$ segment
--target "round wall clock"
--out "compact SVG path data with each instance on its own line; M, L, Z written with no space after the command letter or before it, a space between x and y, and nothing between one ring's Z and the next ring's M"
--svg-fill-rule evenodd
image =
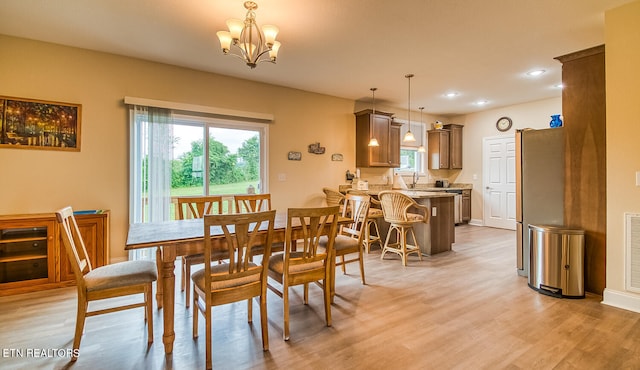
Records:
M511 118L507 117L502 117L498 119L496 123L496 127L499 131L504 132L509 130L512 126L512 122Z

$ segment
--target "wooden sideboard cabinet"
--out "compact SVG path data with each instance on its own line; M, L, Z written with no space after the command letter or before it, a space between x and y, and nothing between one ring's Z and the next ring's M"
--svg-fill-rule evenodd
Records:
M74 285L75 279L61 238L60 229L54 214L25 214L0 216L0 296ZM75 215L88 255L94 267L106 265L109 259L109 211L101 211L94 213L85 213L81 211Z
M400 167L400 134L401 124L392 121L393 114L376 111L375 115L371 110L366 110L355 113L356 117L356 167L390 167L395 168ZM371 147L367 145L372 137L376 138L379 144L379 147Z

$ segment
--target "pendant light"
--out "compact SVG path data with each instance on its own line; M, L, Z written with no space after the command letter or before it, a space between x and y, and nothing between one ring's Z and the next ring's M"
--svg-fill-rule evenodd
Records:
M408 74L404 76L407 78L408 82L408 114L407 119L409 124L409 128L403 139L404 142L415 142L416 140L414 135L411 131L410 108L411 92L410 83L410 79L415 76L412 74Z
M377 140L373 135L373 130L370 130L370 140L368 144L369 147L378 147L379 145L378 141ZM378 89L374 87L369 89L372 91L372 109L373 107L372 119L376 120L375 119L375 113L376 115L375 108L375 91Z
M423 113L424 107L419 107L420 113L421 111L420 118L420 122L421 126L420 131L420 137L421 139L419 148L417 150L418 152L423 153L426 151L424 146L423 143L423 139L424 135L422 131L423 123Z

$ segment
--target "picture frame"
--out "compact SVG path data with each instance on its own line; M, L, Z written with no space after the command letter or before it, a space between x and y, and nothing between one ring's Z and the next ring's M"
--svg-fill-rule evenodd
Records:
M80 151L81 135L81 104L77 104L12 97L0 96L0 148L33 149L69 151Z
M336 154L332 154L331 159L333 161L343 161L343 155L339 153L334 153Z
M288 151L288 160L300 161L302 156L301 153L301 152L294 151L290 151L289 153Z

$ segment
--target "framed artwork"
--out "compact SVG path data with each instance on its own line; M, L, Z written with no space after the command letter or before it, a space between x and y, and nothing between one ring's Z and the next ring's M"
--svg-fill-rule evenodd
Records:
M288 160L292 160L299 161L301 160L301 152L291 151L289 152L288 153Z
M339 153L335 153L337 154L332 154L331 160L334 161L343 161L343 155Z
M81 125L81 104L74 104L18 98L0 96L0 148L42 149L47 150L80 151Z

